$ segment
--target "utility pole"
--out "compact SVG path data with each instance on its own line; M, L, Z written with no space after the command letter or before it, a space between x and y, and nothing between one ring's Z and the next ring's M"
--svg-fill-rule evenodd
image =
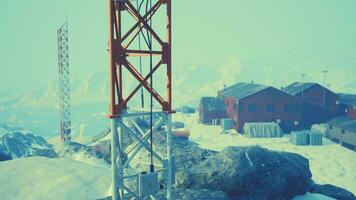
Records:
M69 68L69 60L68 45L69 47L68 40L68 22L66 18L66 22L57 30L58 48L58 62L59 84L59 98L60 122L60 126L61 140L66 143L71 141L71 124L70 101L70 91Z
M325 103L325 99L326 87L327 87L326 84L326 74L329 72L326 70L322 70L324 80L323 95L323 110L325 110L325 105L326 107Z
M302 78L302 101L304 98L304 85L305 81L304 78L305 80L305 75L307 74L303 73L301 74Z

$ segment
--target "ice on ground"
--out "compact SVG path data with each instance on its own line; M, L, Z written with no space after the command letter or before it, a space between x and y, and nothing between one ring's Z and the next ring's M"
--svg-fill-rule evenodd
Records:
M324 136L326 133L328 128L327 124L314 124L311 128L311 130L319 132L323 134Z
M318 194L308 193L305 195L297 196L292 199L295 200L333 200L335 199L324 195Z
M104 197L107 190L110 186L111 180L110 168L106 168L96 167L69 159L55 158L50 159L41 157L30 157L10 161L0 162L0 189L1 199L30 199L51 199L56 200L63 199L96 199Z
M313 176L312 179L319 184L324 184L329 183L346 189L356 194L356 172L355 168L356 164L356 153L333 142L323 137L323 146L295 146L289 142L289 136L287 135L281 138L249 138L237 133L235 130L224 131L218 126L210 126L198 123L198 113L192 114L185 114L177 113L173 115L173 121L178 121L183 122L190 131L190 140L198 144L202 148L220 151L221 150L228 146L245 146L258 145L273 150L283 151L297 153L309 159L310 167Z

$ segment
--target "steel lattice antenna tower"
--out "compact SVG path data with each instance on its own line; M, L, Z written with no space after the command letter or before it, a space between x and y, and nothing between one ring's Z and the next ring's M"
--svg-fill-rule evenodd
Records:
M62 142L71 142L71 125L70 102L70 87L69 76L68 41L68 24L66 20L66 23L61 26L57 31L58 43L58 62L59 84L59 92L60 126L61 138Z
M128 199L127 195L132 196L136 199L146 199L147 196L155 194L158 190L158 173L162 173L162 176L165 181L166 196L168 200L172 199L171 195L172 187L174 184L174 163L172 139L172 117L171 62L171 0L151 0L141 1L141 5L145 2L146 11L143 15L129 0L108 0L109 8L109 47L110 81L110 111L112 139L111 149L112 163L112 200L120 200ZM151 96L151 98L160 106L160 110L154 113L152 111L152 100L150 112L132 112L127 106L134 96L143 87ZM147 151L151 156L150 172L138 172L131 167L131 162L137 155L140 150ZM152 147L153 141L152 134L158 133L154 130L163 124L167 124L166 137L166 143L160 143L165 147L165 153L157 151ZM132 45L139 34L145 35L141 32L147 33L147 41L148 50L143 50ZM145 74L139 71L133 60L141 57L147 57L151 60L142 64L150 67L149 73ZM138 125L133 117L141 117L150 116L151 125L148 131ZM163 23L154 28L151 20L158 10L164 12ZM153 75L159 69L163 70L166 81L157 82L154 87L152 83ZM128 89L131 87L122 78L134 78L138 83L135 89L124 92L123 88ZM129 189L127 183L129 180L133 181L137 180L138 190ZM134 143L128 145L123 142L125 137L133 137ZM165 87L165 92L157 91L158 86ZM136 22L133 24L129 23L132 18ZM156 120L152 124L152 117L154 115ZM122 73L125 69L126 74ZM157 168L155 171L154 164Z

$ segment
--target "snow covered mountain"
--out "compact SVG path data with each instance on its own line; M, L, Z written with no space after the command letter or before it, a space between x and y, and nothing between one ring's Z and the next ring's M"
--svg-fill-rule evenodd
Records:
M210 66L194 65L187 67L174 68L173 84L173 88L175 96L174 101L174 106L179 106L185 104L189 104L193 102L197 104L201 96L211 95L215 95L218 89L222 89L224 84L228 85L236 82L241 69L241 64L237 57L231 56L219 69L217 74L216 71L216 67ZM94 73L79 79L78 78L72 79L70 84L71 90L71 102L72 106L93 103L108 105L109 89L109 78L108 73L103 72L101 73ZM11 99L0 96L0 105L2 105L6 102L11 108L26 107L43 107L58 108L58 88L57 81L52 81L41 87L29 90L27 92L16 95L16 98L11 98ZM127 78L125 81L124 93L133 88L139 83L135 80ZM160 82L164 82L166 78L162 71L157 71L154 77L154 84ZM163 87L158 87L157 89L164 97L165 93L164 84ZM145 93L147 103L149 99L147 92ZM135 99L139 102L139 97ZM155 85L157 88L158 84Z
M33 156L55 157L56 155L51 145L47 143L47 142L44 138L25 132L7 130L9 131L0 138L0 151L7 155L11 156L13 158L17 158Z
M265 59L261 60L248 59L242 60L235 54L231 54L227 58L221 65L213 66L198 65L176 66L173 67L173 80L172 85L174 96L173 101L174 107L178 107L182 105L197 105L201 96L216 95L217 90L240 81L247 82L253 81L257 83L275 86L279 88L301 79L300 75L305 67L310 69L306 77L306 81L310 81L322 83L323 81L320 67L316 61L312 61L293 65L287 60L282 59L278 61ZM109 79L108 72L90 73L84 77L71 79L71 102L73 106L93 103L108 106L109 88ZM0 110L4 107L45 107L58 108L58 88L57 81L55 80L37 89L31 89L24 93L16 95L12 95L0 94ZM353 76L355 71L351 68L347 68L342 71L337 67L330 67L327 83L331 89L338 93L341 92L356 93L356 80ZM124 93L137 86L138 81L124 75ZM155 87L160 83L164 82L166 78L163 71L158 70L154 75L154 83ZM156 88L163 96L165 95L165 86ZM140 101L139 94L132 100ZM278 71L285 71L283 77ZM148 102L147 92L145 92L146 100Z

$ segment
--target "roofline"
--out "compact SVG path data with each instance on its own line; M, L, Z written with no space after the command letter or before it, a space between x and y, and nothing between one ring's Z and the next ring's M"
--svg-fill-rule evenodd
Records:
M316 82L306 82L304 83L309 83L313 84L313 85L307 88L303 89L304 90L297 93L294 95L292 96L298 95L296 94L301 94L301 93L306 91L316 86L319 86L330 92L334 94L338 97L339 97L339 95L326 87L325 87L322 85ZM295 82L291 84L298 83L302 83L300 82ZM287 85L286 89L288 87Z
M272 86L265 86L267 87L263 89L258 91L258 92L253 93L242 98L238 99L239 100L244 100L244 99L260 92L264 91L268 89L274 89L282 93L286 94L286 95L296 99L300 100L300 98L296 96L292 95L281 90ZM225 96L233 98L235 97L224 95L222 96Z

